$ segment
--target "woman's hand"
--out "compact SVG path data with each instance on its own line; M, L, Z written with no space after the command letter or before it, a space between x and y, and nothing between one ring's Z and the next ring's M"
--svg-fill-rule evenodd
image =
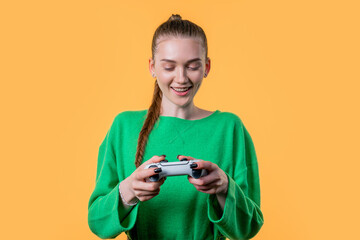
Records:
M224 171L215 164L209 161L203 161L196 162L197 166L192 169L206 169L209 174L198 179L188 176L189 183L190 181L198 191L210 194L216 194L216 198L220 206L222 211L224 210L226 199L228 187L228 180L227 176ZM185 158L188 160L193 160L194 158L187 156L179 155L177 158L180 160Z
M209 161L202 161L195 163L199 166L192 168L195 169L206 169L209 174L198 179L188 176L189 183L190 181L198 191L210 194L217 194L217 196L226 196L228 187L228 180L227 176L224 171L215 164ZM177 158L180 160L185 158L188 160L193 160L193 157L180 155Z
M150 159L141 165L127 178L120 183L121 192L126 202L132 202L136 200L136 198L142 201L147 201L158 195L160 191L160 187L164 182L167 178L163 178L156 182L146 182L146 179L156 174L155 170L160 168L152 168L144 169L147 164L153 163L157 163L165 159L165 155L160 156L154 156Z

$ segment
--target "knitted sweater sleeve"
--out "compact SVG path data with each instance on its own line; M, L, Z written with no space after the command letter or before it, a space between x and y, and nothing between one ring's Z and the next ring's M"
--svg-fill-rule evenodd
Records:
M253 237L258 233L264 222L263 215L260 208L260 189L258 167L257 159L253 142L249 133L239 118L234 127L233 142L234 152L233 156L234 166L233 174L226 173L228 180L228 190L225 203L224 210L222 211L215 194L209 196L207 201L208 209L208 216L210 221L214 223L214 227L218 229L221 234L230 239L249 239Z
M96 180L95 187L90 197L88 205L88 224L92 232L101 238L114 238L123 232L131 229L135 224L137 213L138 205L129 208L125 208L122 203L119 192L119 188L120 180L123 180L123 176L119 176L117 170L117 161L119 161L118 157L115 152L115 148L116 144L119 144L119 133L118 118L115 118L112 124L99 148L98 156Z

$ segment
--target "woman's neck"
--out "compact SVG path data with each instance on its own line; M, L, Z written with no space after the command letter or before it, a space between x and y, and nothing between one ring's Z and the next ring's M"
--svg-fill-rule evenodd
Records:
M176 117L184 119L192 120L197 119L200 114L201 110L194 105L193 102L192 102L186 106L182 107L180 107L171 103L166 103L163 101L162 103L160 115L163 116L169 116Z

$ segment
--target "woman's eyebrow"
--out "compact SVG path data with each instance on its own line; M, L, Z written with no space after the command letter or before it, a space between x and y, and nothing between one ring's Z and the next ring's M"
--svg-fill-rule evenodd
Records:
M195 58L193 59L189 60L185 63L195 62L196 61L201 61L201 59L199 58ZM162 59L159 61L163 61L176 63L176 61L169 59Z

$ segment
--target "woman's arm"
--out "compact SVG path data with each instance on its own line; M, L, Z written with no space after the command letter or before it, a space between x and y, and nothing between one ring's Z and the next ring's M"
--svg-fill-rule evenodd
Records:
M217 225L220 232L229 239L248 239L254 237L259 231L264 223L264 219L260 207L260 187L258 165L254 145L250 135L241 121L235 126L234 143L234 173L231 177L227 172L228 182L228 187L226 196L221 194L209 195L208 202L208 214L210 221Z
M225 204L227 192L226 190L226 193L220 193L216 194L217 200L221 208L221 212L223 212Z
M113 238L123 232L131 229L135 224L138 206L129 208L122 203L119 190L120 183L123 179L123 176L119 176L117 170L117 161L115 151L115 143L118 142L118 119L115 118L111 127L108 131L105 138L99 148L97 168L96 181L95 187L90 197L88 205L88 224L92 232L101 238Z
M232 128L228 137L233 138L232 145L227 149L230 154L225 156L221 161L225 161L230 167L226 168L231 172L231 174L224 172L216 163L209 161L200 161L191 166L194 169L206 169L208 174L198 179L193 178L189 176L188 179L198 191L209 194L207 202L208 208L208 217L211 222L215 224L221 233L226 237L232 239L249 239L256 235L262 226L264 221L262 213L260 209L260 188L258 166L254 145L248 132L238 117L233 126L227 125ZM178 160L185 158L192 161L194 157L179 155Z

